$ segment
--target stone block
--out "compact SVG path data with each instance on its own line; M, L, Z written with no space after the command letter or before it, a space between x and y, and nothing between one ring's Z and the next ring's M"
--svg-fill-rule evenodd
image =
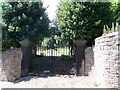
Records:
M0 63L2 67L0 67L0 68L2 71L3 72L0 78L0 80L10 81L14 81L16 78L20 77L21 71L21 64L22 54L21 49L12 49L8 50L4 52L3 51L2 59L1 63Z

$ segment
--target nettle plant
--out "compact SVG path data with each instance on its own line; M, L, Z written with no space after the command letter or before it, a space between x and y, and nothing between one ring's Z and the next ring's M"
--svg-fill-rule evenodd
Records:
M108 27L108 25L104 25L103 35L104 34L106 34L116 32L120 31L120 24L119 26L118 22L114 23L112 23L112 27Z

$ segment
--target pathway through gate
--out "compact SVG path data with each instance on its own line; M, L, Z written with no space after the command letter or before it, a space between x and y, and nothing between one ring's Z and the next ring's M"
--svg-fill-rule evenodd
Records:
M37 54L33 59L31 64L32 72L34 72L36 74L75 74L74 68L75 58L74 49L72 45L67 44L61 45L60 41L59 43L56 43L56 41L51 43L50 44L50 40L49 39L47 43L46 44L45 40L44 40L41 45L37 46L36 49L36 54Z

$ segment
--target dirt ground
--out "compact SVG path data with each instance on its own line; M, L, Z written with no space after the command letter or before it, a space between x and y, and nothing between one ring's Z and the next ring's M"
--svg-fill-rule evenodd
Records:
M19 79L14 82L0 82L0 89L3 88L104 88L104 86L97 81L96 80L95 75L94 77L91 73L89 76L80 76L78 77L74 75L64 75L48 76L46 74L46 77L30 76L24 77Z

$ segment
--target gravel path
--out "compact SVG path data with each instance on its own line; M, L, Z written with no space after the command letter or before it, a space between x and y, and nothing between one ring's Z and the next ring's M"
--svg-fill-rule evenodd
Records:
M55 75L57 76L40 77L36 76L29 76L22 78L21 77L18 81L17 79L16 82L12 83L14 82L0 82L0 88L101 88L105 86L103 86L96 81L95 82L95 77L92 75L87 76L83 76L77 77L73 75L59 75L61 76Z

